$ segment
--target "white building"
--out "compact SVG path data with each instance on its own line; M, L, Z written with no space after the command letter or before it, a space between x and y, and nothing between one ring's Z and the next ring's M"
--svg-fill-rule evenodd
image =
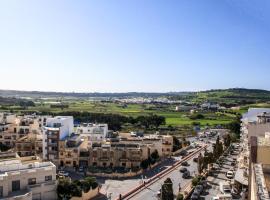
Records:
M47 118L46 123L46 127L55 128L59 128L60 132L60 136L59 134L60 139L62 139L70 135L72 132L73 134L74 124L73 116L57 116L52 118Z
M11 200L17 199L24 200L57 200L56 187L56 168L54 164L50 162L43 162L34 157L26 157L22 158L16 157L15 153L5 153L4 156L2 152L0 155L0 199Z
M87 123L83 123L76 129L76 133L81 135L82 136L86 137L89 141L101 141L105 139L107 137L108 133L108 125L106 124L97 124Z
M43 155L43 159L52 161L54 164L58 165L59 151L59 141L64 139L69 136L73 133L74 126L73 117L71 116L56 116L58 117L51 118L47 118L45 128L44 126L42 131L43 135L42 137Z

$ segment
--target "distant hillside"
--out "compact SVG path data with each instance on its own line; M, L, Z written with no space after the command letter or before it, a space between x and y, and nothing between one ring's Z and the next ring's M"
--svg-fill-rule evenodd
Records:
M270 101L270 91L257 89L233 88L229 89L220 89L204 91L194 92L179 92L157 93L131 92L125 93L79 93L57 92L28 91L2 90L0 90L0 96L9 98L1 101L4 102L11 102L16 100L12 98L24 98L28 97L33 98L57 98L61 97L68 98L120 98L143 97L168 97L175 100L183 100L198 103L207 102L205 101L215 102L228 107L232 106L266 102Z
M20 99L8 97L1 97L0 95L0 106L18 105L19 106L35 106L35 104L31 101Z
M180 96L188 94L190 92L178 92L158 93L154 93L138 92L118 93L96 93L98 92L92 93L85 93L65 92L53 92L33 91L27 91L7 90L0 90L0 96L7 97L14 97L18 98L27 97L35 98L62 97L86 98L94 97L99 98L104 97L111 98L115 97L119 98L134 97L152 97L171 96Z
M203 91L196 93L195 98L196 101L211 101L219 103L225 103L246 104L257 103L270 101L270 91L257 89L234 88L233 88L229 89L219 90L213 90Z

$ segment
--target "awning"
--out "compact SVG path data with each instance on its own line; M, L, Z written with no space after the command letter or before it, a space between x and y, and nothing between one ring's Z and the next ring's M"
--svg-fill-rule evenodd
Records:
M244 169L237 169L236 173L235 174L235 179L234 177L235 181L236 181L243 185L248 186L248 176L247 178L244 174Z

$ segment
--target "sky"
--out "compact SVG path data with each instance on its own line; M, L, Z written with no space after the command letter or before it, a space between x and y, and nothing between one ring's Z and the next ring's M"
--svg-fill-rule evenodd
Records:
M133 91L146 92L194 91L212 89L221 89L239 87L265 89L270 90L270 0L264 0L105 0L5 0L0 0L0 89L51 91L76 92L129 92Z

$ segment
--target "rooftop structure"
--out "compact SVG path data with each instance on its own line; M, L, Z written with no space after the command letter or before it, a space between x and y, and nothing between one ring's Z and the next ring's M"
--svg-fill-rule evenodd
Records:
M52 200L57 199L56 192L56 168L54 164L50 162L43 162L38 158L34 156L21 158L13 152L9 152L5 153L0 153L0 198L2 197L8 200L15 199L30 200L35 199L48 200Z

